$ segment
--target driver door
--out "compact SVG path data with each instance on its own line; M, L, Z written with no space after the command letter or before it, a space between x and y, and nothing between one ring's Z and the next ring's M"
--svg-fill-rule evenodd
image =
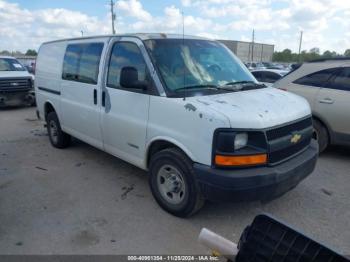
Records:
M149 92L152 84L148 84L149 88L145 90L140 89L126 88L121 85L121 73L123 68L133 68L137 70L138 78L139 81L150 83L151 82L145 61L140 49L141 44L134 39L126 37L114 42L111 48L107 64L107 72L105 84L102 93L102 113L101 121L104 143L104 147L106 151L137 166L142 166L144 155L150 96Z

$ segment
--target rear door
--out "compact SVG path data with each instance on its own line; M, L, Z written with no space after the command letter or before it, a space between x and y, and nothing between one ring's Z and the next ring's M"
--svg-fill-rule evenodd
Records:
M338 73L327 83L325 87L320 89L317 98L315 111L327 122L334 132L350 135L350 67L344 67L339 69Z
M290 86L288 86L288 91L290 91L299 95L307 99L313 110L315 109L315 102L317 98L318 94L320 90L331 78L334 74L336 72L337 68L330 68L332 69L327 69L318 71L314 73L304 76L292 82Z
M101 80L99 76L100 66L100 62L104 45L103 41L96 41L94 42L85 42L87 41L67 44L63 65L61 88L61 106L62 118L61 120L63 129L74 136L86 142L99 148L103 148L102 135L100 125L100 107L98 103L98 96L100 91L99 84Z

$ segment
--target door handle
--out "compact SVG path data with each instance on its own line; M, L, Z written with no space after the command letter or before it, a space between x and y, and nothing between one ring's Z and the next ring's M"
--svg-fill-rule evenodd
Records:
M105 107L105 91L102 91L102 106Z
M333 104L334 102L335 101L330 98L325 98L320 100L319 99L319 103L328 104Z
M97 91L95 88L93 92L93 98L95 106L97 103Z

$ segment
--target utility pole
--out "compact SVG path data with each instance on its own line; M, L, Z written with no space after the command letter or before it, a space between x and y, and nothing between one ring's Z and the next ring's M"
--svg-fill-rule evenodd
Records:
M112 34L115 34L115 27L114 23L116 16L114 12L114 4L113 0L110 0L110 4L111 10L110 8L111 13L111 17L112 29Z
M253 63L254 60L254 47L255 35L255 31L253 28L252 37L252 48L251 59Z
M302 43L303 31L301 31L300 34L299 49L299 56L298 54L299 58L299 62L301 62L301 47Z

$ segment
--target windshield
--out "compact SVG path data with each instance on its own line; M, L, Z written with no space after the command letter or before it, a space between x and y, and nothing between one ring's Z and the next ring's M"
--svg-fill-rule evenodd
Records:
M11 58L0 58L0 71L23 71L27 70L15 59Z
M168 92L173 93L179 91L184 91L188 89L204 87L220 87L237 82L242 83L252 82L256 83L255 79L244 65L234 56L232 52L221 44L215 41L205 40L181 39L157 39L144 41L151 57L157 68Z

